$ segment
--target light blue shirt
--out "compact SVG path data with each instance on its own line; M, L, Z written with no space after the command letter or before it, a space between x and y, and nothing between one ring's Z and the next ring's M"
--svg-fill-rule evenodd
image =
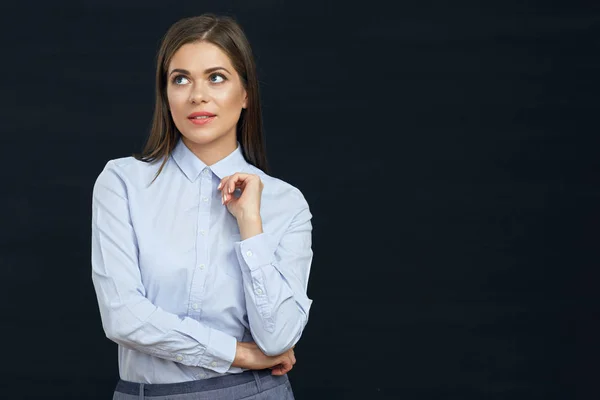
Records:
M260 170L244 160L239 142L236 150L215 164L207 166L186 147L181 138L159 177L150 185L161 163L146 163L129 156L108 161L94 184L92 206L92 277L104 331L107 337L118 344L119 375L123 380L144 383L169 383L209 378L246 370L231 365L235 355L237 341L254 341L266 355L279 355L297 343L307 323L312 300L307 297L307 287L313 254L311 248L312 216L303 194L295 187ZM240 172L259 175L264 185L261 200L262 233L242 241L236 220L221 202L221 192L216 189L221 178Z

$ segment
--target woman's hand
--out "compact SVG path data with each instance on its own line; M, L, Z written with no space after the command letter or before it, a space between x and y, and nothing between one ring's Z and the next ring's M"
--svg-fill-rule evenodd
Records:
M259 176L254 174L238 173L224 177L217 188L222 191L222 201L226 206L229 211L238 221L246 217L255 218L260 216L260 204L262 192L264 185ZM236 188L240 188L242 192L238 199L233 194Z
M271 375L283 375L290 371L296 362L293 347L286 352L276 356L266 356L254 342L237 342L237 351L232 366L255 370L264 369L269 368L273 370Z

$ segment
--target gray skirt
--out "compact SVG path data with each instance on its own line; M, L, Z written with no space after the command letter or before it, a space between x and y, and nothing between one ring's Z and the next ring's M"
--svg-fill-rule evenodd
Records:
M167 384L147 384L131 382L120 379L114 391L113 400L151 399L159 396L161 400L235 400L239 399L266 400L295 400L289 379L287 375L279 376L273 376L270 369L264 370L248 370L238 374L232 374L201 380Z

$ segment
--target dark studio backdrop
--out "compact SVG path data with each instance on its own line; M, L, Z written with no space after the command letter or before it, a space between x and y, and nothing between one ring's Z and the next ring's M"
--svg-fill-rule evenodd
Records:
M1 398L109 399L118 377L116 345L104 337L91 278L91 191L96 178L108 160L140 151L149 129L154 97L154 61L161 36L176 19L208 12L231 14L242 24L254 49L260 81L269 159L274 175L302 189L313 212L313 263L308 294L314 301L308 326L296 349L297 363L290 375L297 399L598 399L598 307L599 173L597 128L600 9L595 2L447 2L441 1L344 3L259 1L190 2L102 0L65 3L3 3L0 18L2 49L2 128L0 291L2 361L0 365Z

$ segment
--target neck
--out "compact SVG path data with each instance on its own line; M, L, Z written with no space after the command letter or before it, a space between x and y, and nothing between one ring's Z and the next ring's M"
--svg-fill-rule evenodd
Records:
M182 136L182 139L184 143L202 162L208 166L212 165L231 154L237 147L236 135L229 135L207 143L202 143L200 144L193 142Z

